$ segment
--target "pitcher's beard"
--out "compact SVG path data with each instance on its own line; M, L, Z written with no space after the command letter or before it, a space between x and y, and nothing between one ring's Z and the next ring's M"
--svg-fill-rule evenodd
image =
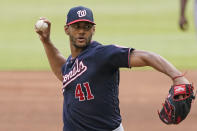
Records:
M76 44L76 42L72 42L72 45L76 48L80 49L84 49L90 45L90 42L86 42L86 44L82 45Z
M72 44L75 48L82 49L82 50L86 48L90 45L92 37L92 35L86 39L86 43L82 45L78 44L77 42L77 38L75 38L71 36L70 37Z

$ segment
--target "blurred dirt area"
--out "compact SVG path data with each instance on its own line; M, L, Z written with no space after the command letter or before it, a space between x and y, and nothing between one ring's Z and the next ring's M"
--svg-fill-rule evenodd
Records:
M52 72L42 71L44 72L33 72L25 71L21 72L16 71L12 72L0 72L0 131L61 131L63 126L62 121L62 106L63 102L62 89L62 85L60 81L54 76ZM191 111L187 118L183 122L178 125L166 125L161 122L158 116L157 110L162 108L161 104L163 103L172 82L167 76L158 72L152 70L146 71L125 70L121 71L119 95L120 101L120 107L123 121L122 121L125 131L183 131L188 130L193 131L197 131L197 106L196 102L193 103ZM194 87L197 83L197 70L191 70L187 72L186 76L190 81L194 83Z

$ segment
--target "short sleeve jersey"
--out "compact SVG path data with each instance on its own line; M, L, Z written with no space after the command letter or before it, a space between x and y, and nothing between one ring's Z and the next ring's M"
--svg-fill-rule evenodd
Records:
M119 47L115 45L103 45L93 40L90 45L73 60L70 55L66 62L62 67L63 83L63 93L64 97L63 112L63 117L64 125L63 130L66 131L111 131L119 126L121 122L121 118L119 106L119 101L118 97L119 93L119 68L123 67L130 68L129 60L130 54L134 49L133 48Z

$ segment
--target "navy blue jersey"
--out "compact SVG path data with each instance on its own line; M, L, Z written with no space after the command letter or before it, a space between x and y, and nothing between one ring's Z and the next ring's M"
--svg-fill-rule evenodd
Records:
M121 122L121 118L120 114L118 94L119 94L119 67L125 67L129 68L129 60L130 54L133 50L132 48L128 48L120 47L113 45L103 45L93 40L89 46L74 59L72 59L70 55L62 68L63 82L63 90L64 100L63 111L64 131L111 131L119 126Z

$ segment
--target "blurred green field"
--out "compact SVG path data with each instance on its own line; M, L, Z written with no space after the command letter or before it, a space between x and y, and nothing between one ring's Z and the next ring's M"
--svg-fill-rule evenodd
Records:
M142 50L146 50L156 52L164 57L174 64L177 68L184 69L197 69L197 41L194 28L193 15L193 1L189 1L186 12L189 22L189 30L186 32L181 32L178 27L179 7L179 0L59 0L55 1L43 0L8 0L10 1L1 0L0 9L0 70L48 70L49 68L48 62L42 45L38 38L37 34L34 31L34 25L40 16L46 16L52 23L51 36L52 40L57 47L66 57L70 54L69 48L68 38L65 34L63 28L65 21L66 15L69 9L74 6L82 5L90 7L94 12L96 27L96 33L93 39L105 44L116 44L131 47Z

